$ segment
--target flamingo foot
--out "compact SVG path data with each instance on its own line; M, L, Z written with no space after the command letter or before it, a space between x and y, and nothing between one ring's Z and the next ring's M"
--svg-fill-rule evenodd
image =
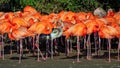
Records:
M37 55L36 54L36 52L33 52L33 56Z
M43 57L41 58L45 61L47 59Z
M47 56L44 58L47 59L49 57Z
M91 57L87 56L87 60L91 60Z
M78 64L80 61L78 58L77 60Z
M111 61L111 59L107 59L108 63L112 62Z
M37 58L37 61L40 62L40 60L41 59Z
M1 58L2 58L1 54L0 57Z
M112 60L108 60L109 64L111 61Z
M118 61L120 62L119 58Z
M117 61L119 61L120 63L120 61L119 57Z
M18 63L19 63L20 65L21 61L20 59Z
M4 56L2 60L6 60L4 58Z

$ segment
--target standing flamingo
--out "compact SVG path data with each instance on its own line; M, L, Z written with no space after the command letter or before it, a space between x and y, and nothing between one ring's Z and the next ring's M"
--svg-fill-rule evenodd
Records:
M33 33L36 34L40 35L41 34L50 34L52 31L52 27L53 29L52 24L52 23L46 20L43 21L34 23L28 30ZM41 55L44 60L46 59L42 56L42 52L41 54ZM36 40L40 39L38 38L38 36ZM39 55L38 57L38 62L39 60ZM39 47L38 50L40 51ZM39 45L38 42L37 44ZM39 53L39 52L38 51L38 53Z
M63 12L59 13L64 15L61 15L60 20L62 20L63 21L65 26L63 27L63 31L64 31L70 28L70 24L71 26L76 23L74 16L75 16L75 13L71 11L67 11L69 12ZM66 51L66 56L69 56L70 49L69 46L70 48L69 41L69 37L66 41L65 39L65 45L66 43L65 47Z
M88 39L87 40L87 59L90 60L91 60L91 49L90 38L91 34L97 32L98 30L98 23L94 20L96 19L91 19L84 22L86 24L87 28Z
M110 49L111 51L111 39L114 38L117 33L117 31L114 27L105 25L106 26L101 27L99 32L99 36L102 38L104 38L108 39L109 47L109 57L108 62L111 62Z
M83 23L80 23L76 24L69 28L65 33L67 33L66 39L68 37L69 37L70 34L74 35L72 36L77 36L77 62L80 62L79 58L80 52L80 41L79 43L80 39L79 41L79 36L85 36L86 34L87 28L85 24Z
M116 18L116 23L119 25L115 27L117 30L118 31L117 38L119 38L118 49L118 61L120 61L119 52L120 54L119 50L120 52L120 25L119 27L120 23L120 11L118 12L114 15L115 20Z
M120 54L119 56L120 50L120 26L117 26L115 27L118 32L116 35L119 40L118 43L118 58L117 58L119 62L120 60L120 56L119 58Z
M12 30L12 32L8 34L9 38L12 40L20 40L20 52L19 59L19 63L21 63L21 61L23 50L22 39L28 36L34 35L32 33L28 32L27 28L25 27L20 27L17 29Z
M3 37L4 33L9 33L11 29L11 25L10 22L9 22L5 20L4 21L0 23L0 33L2 34L1 38L3 39L1 41L2 53L3 51L2 56L3 61L4 59L4 41L3 43L4 35Z

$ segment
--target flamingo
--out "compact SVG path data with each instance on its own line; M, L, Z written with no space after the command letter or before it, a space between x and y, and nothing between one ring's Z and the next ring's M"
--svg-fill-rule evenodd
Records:
M120 26L117 26L115 27L118 32L116 35L116 36L119 40L118 45L118 59L117 57L118 61L120 61L119 52L120 54L119 50L120 52Z
M63 21L65 26L63 27L63 31L64 31L70 28L70 26L73 26L71 25L76 24L75 17L74 19L75 13L71 11L67 11L69 12L60 12L60 14L64 14L60 17L61 18L59 19ZM69 47L70 43L69 45L70 40L69 42L70 38L68 38L65 40L66 46L65 44L66 48L65 47L66 51L66 56L69 56L69 53L70 51Z
M49 21L45 20L40 22L37 22L33 24L28 30L31 32L35 34L39 34L40 35L40 34L50 34L52 32L52 29L53 27L52 27L52 23L50 23ZM37 47L38 51L40 51L41 52L40 49ZM45 58L43 57L42 53L41 54L42 57L45 60ZM39 54L38 54L38 61L39 61ZM38 36L36 40L38 40ZM35 44L39 45L38 43ZM39 53L39 52L38 52Z
M80 62L79 58L80 52L80 41L79 43L80 39L79 41L79 36L85 36L87 32L86 33L87 29L87 28L85 24L83 23L80 23L76 24L71 27L65 32L63 33L67 34L66 37L67 39L71 33L73 36L77 36L77 62Z
M120 25L119 27L120 23L120 11L118 12L113 16L116 20L116 23L119 25L115 27L117 30L118 31L117 38L119 38L118 49L118 61L120 61L119 55L120 47Z
M117 31L114 27L110 26L108 26L104 25L104 26L100 28L99 32L99 36L102 38L104 38L108 39L109 47L109 53L108 62L111 62L110 49L111 51L111 39L114 38L117 33Z
M35 13L38 11L34 8L30 6L26 6L25 8L24 6L23 12L30 12L30 14Z
M3 38L4 33L9 33L11 29L11 25L10 22L4 20L4 21L0 23L0 33L2 34L1 39L2 37L1 46L0 47L3 47L2 52L3 52L2 54L2 58L4 61L4 45L3 40L4 36ZM0 49L0 51L1 51L1 50Z
M19 63L21 63L21 59L23 51L22 39L28 36L32 36L33 34L28 31L26 27L20 27L17 29L12 30L12 32L8 34L9 38L12 40L20 40L20 52L19 59Z
M98 30L98 23L94 20L96 19L90 19L84 22L86 24L87 28L88 39L87 40L87 59L90 60L91 60L91 50L90 37L91 34L97 32Z

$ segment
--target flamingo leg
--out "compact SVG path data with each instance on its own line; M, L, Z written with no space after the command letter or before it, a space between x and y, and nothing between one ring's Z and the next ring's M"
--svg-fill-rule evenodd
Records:
M70 40L70 52L72 52L72 40Z
M53 59L53 39L51 39L51 59Z
M120 61L120 54L119 56L120 50L120 39L119 37L118 49L118 61Z
M67 40L65 38L65 54L67 57Z
M97 33L94 33L94 37L95 47L95 55L98 55L97 48Z
M31 41L33 41L31 37L29 37L29 41L31 45L30 44L30 49L32 53L33 42Z
M17 53L19 53L19 41L15 41L17 42L16 48L17 46Z
M54 53L57 54L58 53L57 50L58 49L57 42L57 38L55 38L54 41Z
M77 38L77 62L80 62L79 55L80 57L80 41L79 43L80 40L78 35Z
M36 38L36 44L35 44L37 48L37 61L40 61L40 57L39 57L41 53L41 55L43 59L43 55L39 47L39 35L37 35Z
M33 48L32 46L33 56L35 56L35 44L34 40L35 40L33 36L32 41Z
M22 40L21 38L20 40L20 52L19 59L19 63L21 63L23 51Z
M12 54L12 44L13 44L11 39L10 46L10 57Z
M27 44L27 38L24 38L26 48L24 49L29 52L29 48Z
M86 34L84 37L84 49L86 49Z
M109 52L109 57L108 62L111 62L111 57L110 53L111 47L111 39L108 39L108 46L109 44L108 48Z
M36 43L37 47L36 45L38 52L38 59L36 60L40 61L39 55L41 55L42 59L45 60L45 59L39 47L40 46L39 43L39 35L37 35L36 38Z
M2 57L1 52L1 44L0 47L0 59Z
M39 48L39 50L40 54L43 60L46 60L43 55L43 54Z
M1 50L2 48L1 42L0 43L0 59L2 56Z
M39 44L36 44L38 53L37 54L37 61L40 61L39 55L40 49L39 48Z
M69 46L69 39L67 39L67 45L66 43L67 49L67 58L69 55L69 51L70 53Z
M35 46L37 47L37 60L39 63L40 59L40 54L43 60L43 58L44 58L42 53L39 47L39 35L37 35L36 38L36 42Z
M90 34L88 35L87 44L87 59L90 60L91 60L91 47L90 38Z
M63 36L60 37L61 43L63 45L64 45L63 40Z
M28 37L28 40L26 44L28 45L28 46L29 52L28 50L29 54L30 54L32 46L31 45L31 39L32 38ZM29 46L28 44L29 42Z
M3 39L4 39L2 34L2 58L4 61L4 43Z
M98 55L100 55L101 49L101 38L99 36L99 44Z
M47 39L46 42L46 60L48 57L49 52L50 54L49 49L49 39Z

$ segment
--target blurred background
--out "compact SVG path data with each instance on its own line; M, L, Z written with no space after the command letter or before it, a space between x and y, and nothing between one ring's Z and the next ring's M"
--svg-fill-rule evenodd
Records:
M23 8L28 5L33 7L37 9L37 11L41 12L43 14L48 14L52 12L58 13L62 10L77 12L82 11L84 12L93 11L97 8L100 7L107 11L107 10L111 8L115 11L117 11L115 12L119 11L120 7L120 0L0 0L0 11L8 12L13 11L22 11Z

